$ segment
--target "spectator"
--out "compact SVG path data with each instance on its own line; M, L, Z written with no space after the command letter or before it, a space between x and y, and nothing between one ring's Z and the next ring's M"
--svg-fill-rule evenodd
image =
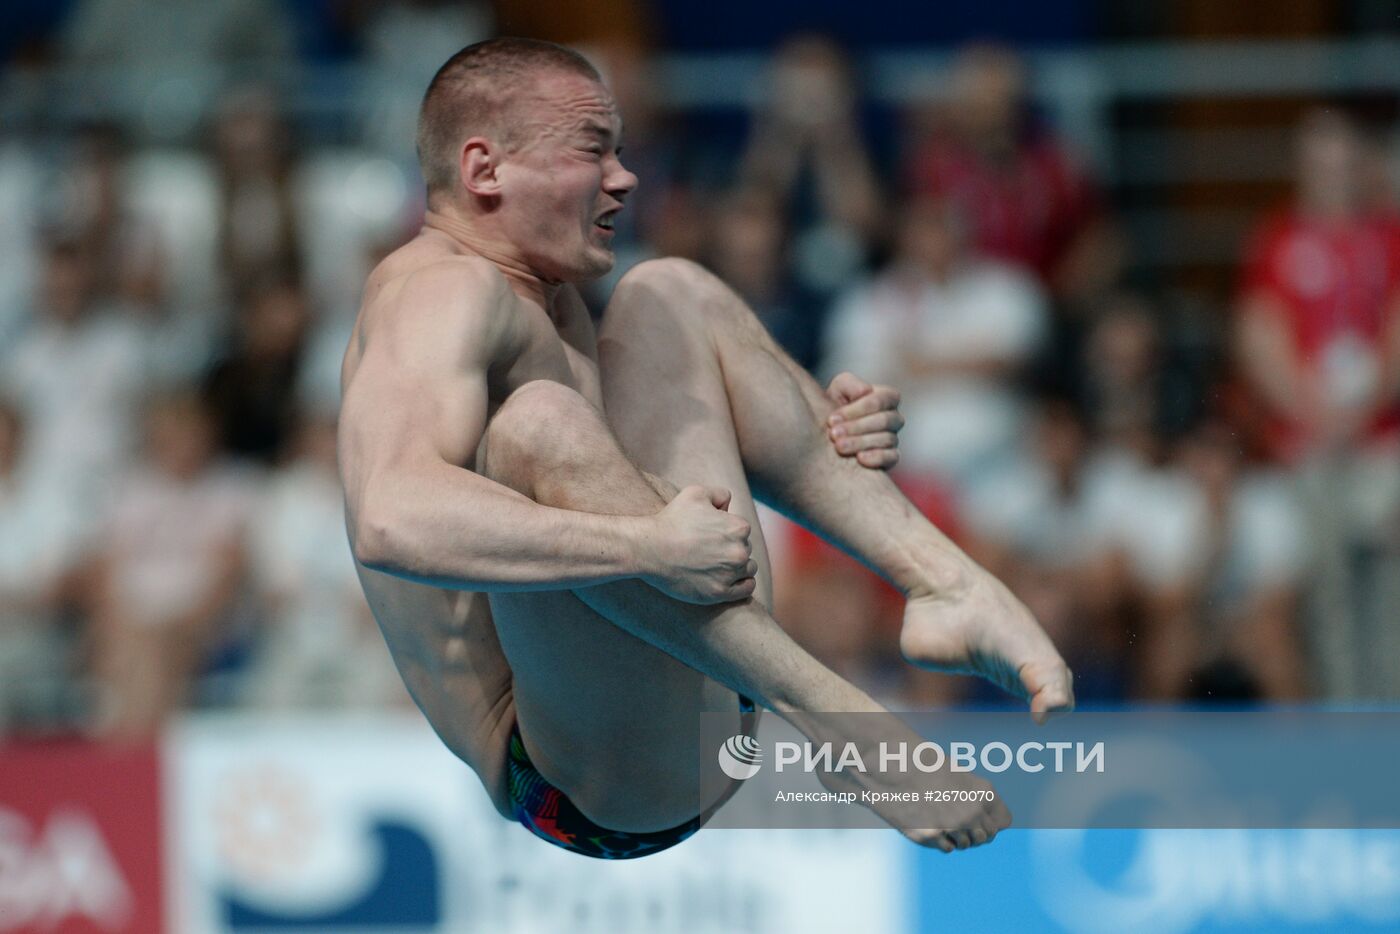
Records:
M1286 478L1274 472L1247 469L1242 461L1241 444L1225 422L1208 421L1191 433L1181 445L1180 462L1193 481L1206 506L1195 546L1200 570L1192 615L1202 628L1187 635L1203 646L1196 663L1207 671L1225 661L1248 676L1262 698L1275 701L1298 701L1309 693L1304 658L1295 616L1307 557L1301 516Z
M1081 414L1065 399L1046 399L1039 404L1028 443L1017 457L995 469L964 498L963 519L982 543L981 558L1027 603L1076 672L1076 693L1081 699L1122 697L1124 690L1124 658L1135 635L1119 628L1132 577L1133 523L1138 522L1140 545L1149 547L1165 535L1168 542L1179 542L1171 521L1156 529L1151 517L1163 514L1135 462L1093 447ZM1179 560L1154 563L1158 573L1181 578ZM1154 568L1151 554L1142 553L1139 564ZM1169 554L1180 555L1182 548L1159 544Z
M251 521L249 542L254 584L265 610L264 627L248 679L253 703L264 706L337 708L382 706L401 701L404 692L383 640L363 597L344 531L344 501L336 467L335 417L331 415L305 416L297 432L292 463L275 471Z
M109 298L98 293L95 257L77 241L54 238L44 248L36 319L0 360L0 383L21 407L30 430L28 446L42 471L71 478L74 496L82 496L127 461L137 396L143 385L143 350L137 328L128 318L115 312Z
M145 458L120 486L101 537L92 601L94 675L100 691L97 730L118 737L146 736L156 730L170 713L189 699L193 683L215 648L228 641L228 633L219 631L235 604L244 564L242 544L249 498L246 481L216 459L216 439L212 419L196 393L184 392L158 398L148 411Z
M902 438L901 462L908 472L945 479L960 493L1013 453L1023 420L1016 377L1038 346L1047 326L1043 297L1033 280L1006 264L981 259L967 250L960 220L949 202L924 198L909 205L899 216L895 258L883 272L851 290L839 301L826 336L825 372L851 370L868 379L897 386L903 395L902 409L909 429Z
M310 320L306 297L297 283L284 279L271 279L252 289L242 307L236 343L230 354L216 364L204 387L225 449L236 456L271 464L278 458L288 440L295 413L296 395Z
M224 83L243 74L264 74L296 60L296 35L285 5L275 0L226 0L212 4L203 0L80 0L63 21L57 43L60 61L82 75L100 76L84 86L89 105L114 115L133 130L168 139L187 137Z
M295 53L292 23L281 4L272 0L233 0L214 4L193 0L82 0L64 23L61 44L65 59L79 65L133 70L204 70L223 64L251 65L285 61Z
M60 174L52 199L53 225L77 242L92 259L95 266L95 290L102 295L144 303L155 288L159 264L158 235L153 226L130 209L126 176L130 161L125 135L115 124L99 123L79 128L69 149L73 156Z
M493 35L494 6L482 0L396 0L387 3L352 0L342 4L358 23L365 64L377 70L380 80L364 83L362 112L367 116L366 140L373 149L407 163L413 160L411 140L415 139L418 105L438 66L462 48Z
M706 264L752 306L759 318L783 347L804 365L810 365L815 335L790 273L787 224L778 199L766 188L731 192L710 214L704 256Z
M1238 320L1240 361L1245 379L1262 407L1267 447L1280 460L1293 463L1319 450L1390 440L1400 426L1400 410L1394 397L1400 385L1400 230L1392 219L1366 211L1362 184L1362 141L1353 122L1335 111L1314 111L1303 121L1298 138L1298 192L1293 204L1265 219L1252 236L1246 256Z
M1087 172L1073 161L1056 137L1031 119L1027 110L1024 66L1013 52L999 47L974 45L959 55L949 80L950 94L929 138L915 141L904 167L905 182L914 193L949 199L969 225L968 240L978 252L1026 267L1064 304L1079 305L1104 291L1116 281L1121 261L1119 244L1106 215L1101 195Z
M835 43L821 36L803 35L786 42L776 53L770 74L768 92L756 114L740 172L743 185L778 191L789 207L805 193L799 190L805 180L812 183L816 200L815 221L833 224L863 245L880 236L882 201L872 163L863 143L856 110L858 97L852 65Z
M1144 464L1160 460L1162 439L1178 437L1200 418L1200 410L1212 377L1212 368L1173 352L1153 304L1143 295L1121 292L1109 296L1095 313L1084 343L1082 356L1065 362L1076 371L1079 395L1092 433L1100 441L1135 454Z
M248 88L226 98L221 104L213 130L214 157L220 195L220 256L228 293L236 300L245 285L265 278L271 272L295 276L302 268L292 185L293 149L271 93Z
M77 563L87 530L84 511L51 476L45 474L26 449L24 422L19 408L0 397L0 536L0 736L14 728L34 728L63 721L78 701L71 687L73 647L69 634L60 623L59 612L68 577Z
M806 35L788 41L777 51L769 74L767 90L754 116L739 175L740 190L767 192L774 199L782 229L791 231L791 248L784 273L801 291L795 311L801 316L779 339L802 365L813 366L827 302L855 275L861 274L883 233L882 198L857 116L858 97L854 70L842 51L828 38ZM725 213L719 237L729 238L729 216Z
M1238 354L1244 381L1256 404L1253 427L1273 457L1295 468L1302 483L1308 526L1317 548L1318 572L1310 639L1320 659L1323 689L1331 697L1382 696L1399 683L1393 661L1400 651L1393 623L1400 611L1391 584L1400 547L1396 540L1400 518L1400 226L1368 205L1363 142L1356 124L1338 111L1320 110L1306 115L1298 134L1297 193L1292 204L1261 223L1248 248L1237 318Z
M0 145L0 216L6 220L0 226L0 359L4 356L3 348L10 346L26 322L39 263L39 221L44 200L40 160L27 139L12 139Z

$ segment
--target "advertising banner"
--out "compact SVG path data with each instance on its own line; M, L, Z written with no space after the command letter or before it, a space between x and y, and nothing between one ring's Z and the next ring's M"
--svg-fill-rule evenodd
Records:
M275 722L217 717L190 718L168 736L173 914L181 934L246 934L293 930L318 934L571 932L577 934L827 931L891 934L908 930L914 901L906 888L910 850L895 834L833 831L703 831L678 846L643 860L609 862L580 857L544 842L496 813L473 773L446 750L421 719L411 716L316 718Z
M155 748L147 745L112 747L76 741L0 745L0 934L160 934L168 929L164 920L163 834L159 764Z

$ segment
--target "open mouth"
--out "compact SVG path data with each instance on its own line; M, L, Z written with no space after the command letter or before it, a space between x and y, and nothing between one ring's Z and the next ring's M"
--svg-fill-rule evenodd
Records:
M612 211L600 217L594 222L596 227L612 232L614 229L614 221L618 211Z

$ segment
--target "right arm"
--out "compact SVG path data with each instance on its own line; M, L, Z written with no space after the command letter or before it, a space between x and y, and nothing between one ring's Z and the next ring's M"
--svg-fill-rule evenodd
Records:
M643 574L643 523L637 520L547 508L460 465L471 464L486 427L488 407L487 372L509 351L509 287L500 276L464 263L450 263L413 273L394 298L395 314L383 315L363 333L359 362L346 381L340 420L339 456L347 500L347 522L355 557L368 568L435 586L476 591L572 588Z
M432 586L481 592L572 589L635 577L702 603L733 599L732 594L707 591L684 566L687 555L676 555L675 521L692 496L654 516L609 516L548 507L460 466L473 463L488 420L488 370L510 358L512 296L498 272L453 262L414 273L392 298L394 314L382 315L361 333L357 365L347 369L340 420L339 457L347 504L347 525L356 559L367 568Z

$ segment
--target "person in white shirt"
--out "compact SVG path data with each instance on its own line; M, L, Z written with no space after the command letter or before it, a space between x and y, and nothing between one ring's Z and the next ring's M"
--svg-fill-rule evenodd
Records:
M85 511L29 455L25 441L26 426L18 406L0 396L0 736L13 728L45 727L61 721L80 701L71 676L74 646L61 627L58 612L65 586L80 558L88 530Z
M295 458L273 472L253 512L248 533L251 578L262 609L264 625L247 679L249 699L254 705L279 708L371 708L406 702L407 695L362 593L344 527L344 494L337 475L335 419L334 412L305 414L295 435Z
M216 627L234 606L244 569L243 537L250 500L247 477L216 459L214 423L199 398L191 393L174 393L155 400L147 418L147 454L144 462L120 483L102 533L92 621L95 673L100 692L97 730L107 735L129 737L150 735L185 700L209 650L221 634Z
M946 202L924 198L907 207L900 221L896 257L884 271L846 294L835 309L826 334L824 372L851 370L900 387L908 430L903 439L902 463L907 471L941 476L960 489L974 485L990 468L1011 456L1024 425L1023 403L1015 379L1045 336L1047 321L1044 297L1030 277L1009 266L969 254L959 222Z
M127 461L135 407L143 386L144 352L136 325L112 308L104 308L94 290L94 259L76 242L60 240L49 242L44 255L37 317L0 360L0 386L19 403L30 426L30 449L45 471L63 472L77 484L98 483Z

